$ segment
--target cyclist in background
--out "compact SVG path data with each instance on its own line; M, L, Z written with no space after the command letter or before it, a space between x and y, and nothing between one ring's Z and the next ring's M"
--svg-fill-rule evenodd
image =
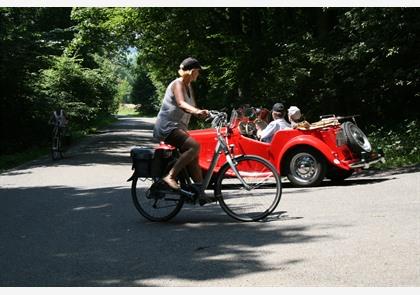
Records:
M68 124L68 120L64 111L61 109L53 112L49 121L49 124L53 125L52 133L51 146L51 155L53 160L57 160L63 157L63 146L68 145L68 137L66 137L67 126Z
M61 128L63 128L67 127L68 123L68 121L67 117L65 113L62 109L58 110L55 110L52 115L49 122L50 123L54 125L56 125Z

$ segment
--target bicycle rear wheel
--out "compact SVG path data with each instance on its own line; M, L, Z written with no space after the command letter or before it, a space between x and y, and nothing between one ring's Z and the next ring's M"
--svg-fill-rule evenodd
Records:
M159 181L155 182L149 187L143 187L137 186L138 178L134 178L132 182L132 190L131 188L133 202L136 208L142 216L151 221L167 221L174 217L179 212L183 205L184 201L180 194L172 191L161 185Z
M247 188L236 175L230 166L226 163L221 169L215 187L215 194L218 198L222 209L230 216L239 221L257 221L266 217L274 211L280 201L282 188L280 177L275 168L270 162L258 156L243 156L236 159L236 168L242 178L248 186Z

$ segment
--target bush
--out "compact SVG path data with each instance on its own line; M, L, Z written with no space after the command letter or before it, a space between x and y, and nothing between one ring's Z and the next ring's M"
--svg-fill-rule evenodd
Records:
M38 84L39 96L43 97L50 102L50 112L54 109L62 108L67 112L76 128L88 128L91 121L95 119L100 115L107 114L111 114L116 111L118 104L115 100L117 89L117 84L114 80L114 75L111 71L112 69L106 63L104 67L95 69L83 68L80 60L70 57L63 56L55 58L53 66L49 69L42 71Z
M368 137L374 148L382 147L387 162L378 167L395 167L420 163L420 151L418 144L420 141L419 120L410 120L406 119L400 124L393 127L392 129L388 127L379 127L374 131L371 132Z

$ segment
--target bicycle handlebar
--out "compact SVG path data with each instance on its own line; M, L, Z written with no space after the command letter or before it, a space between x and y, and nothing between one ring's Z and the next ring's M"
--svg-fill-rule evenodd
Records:
M206 121L208 121L212 120L211 126L214 128L221 127L222 127L222 125L226 124L227 120L227 115L225 112L221 112L216 110L209 110L209 115Z

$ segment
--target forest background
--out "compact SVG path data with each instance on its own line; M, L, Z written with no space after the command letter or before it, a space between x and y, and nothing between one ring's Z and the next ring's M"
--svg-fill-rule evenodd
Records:
M30 154L37 150L42 151L48 144L51 128L48 123L52 110L63 108L70 117L72 131L83 133L115 114L121 102L142 105L139 109L142 115L156 116L166 85L176 77L180 62L187 56L196 57L206 68L194 86L199 106L208 109L235 108L247 104L269 108L276 102L299 106L308 121L317 121L322 114L350 115L359 114L358 123L375 145L384 148L390 166L418 164L420 159L418 107L420 96L420 9L415 7L405 8L214 8L95 8L43 7L34 8L0 7L0 167L7 167L17 154Z

